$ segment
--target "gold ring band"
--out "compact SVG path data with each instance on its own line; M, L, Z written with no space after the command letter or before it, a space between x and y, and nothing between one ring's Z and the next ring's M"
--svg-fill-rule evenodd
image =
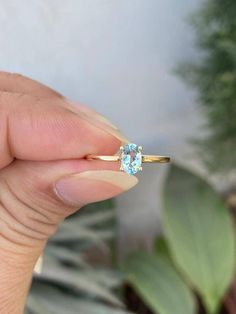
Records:
M170 157L166 156L150 155L142 155L142 163L166 163L170 162ZM99 155L88 155L87 158L89 160L100 160L105 161L116 162L121 160L121 157L118 155L109 156Z
M92 155L88 155L87 158L89 160L96 160L109 161L113 162L120 161L120 156L116 155L112 156L104 156Z
M151 155L143 155L142 152L142 147L132 143L128 143L123 146L120 147L120 151L119 155L108 156L102 155L88 155L87 158L89 160L100 160L104 161L115 162L120 161L121 165L120 170L124 171L127 173L132 175L137 173L138 171L142 170L142 163L166 163L170 162L170 157L165 156Z

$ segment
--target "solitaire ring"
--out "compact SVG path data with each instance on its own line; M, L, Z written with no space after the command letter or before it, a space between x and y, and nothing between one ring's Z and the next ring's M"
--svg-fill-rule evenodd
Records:
M166 156L148 155L143 155L142 152L142 147L132 143L128 143L123 146L120 147L120 150L118 155L109 156L89 155L87 157L88 160L99 160L115 162L120 162L120 170L124 171L129 174L132 175L136 174L137 172L142 170L142 163L166 163L170 162L170 157Z

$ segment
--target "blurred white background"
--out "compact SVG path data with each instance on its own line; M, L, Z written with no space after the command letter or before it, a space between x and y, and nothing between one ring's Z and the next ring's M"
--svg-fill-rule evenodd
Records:
M200 0L165 0L52 0L2 0L0 4L0 66L1 70L21 73L34 78L58 90L69 98L90 105L108 117L134 142L143 146L146 153L168 154L179 162L183 162L183 156L187 154L190 164L194 158L191 154L191 146L186 140L200 130L201 119L194 103L194 96L173 72L180 61L198 57L194 48L194 38L186 19L200 4ZM160 185L165 173L166 165L148 165L140 176L140 183L135 189L118 198L118 211L120 222L120 243L123 247L123 254L127 249L146 244L158 230L160 223Z

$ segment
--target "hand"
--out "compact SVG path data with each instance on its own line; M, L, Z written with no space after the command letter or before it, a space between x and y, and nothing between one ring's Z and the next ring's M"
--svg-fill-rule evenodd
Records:
M19 75L0 72L0 313L22 313L25 301L31 281L34 266L50 236L54 234L60 222L66 217L85 204L112 197L134 186L137 182L136 178L119 171L117 163L97 161L88 161L84 157L89 154L113 154L117 152L122 142L127 141L114 126L103 117L94 111L82 105L75 106L56 92L32 80Z

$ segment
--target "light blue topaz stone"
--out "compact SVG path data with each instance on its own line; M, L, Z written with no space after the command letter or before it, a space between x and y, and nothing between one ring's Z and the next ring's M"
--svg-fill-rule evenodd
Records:
M131 175L133 175L137 173L138 171L142 170L142 147L132 143L128 143L120 148L121 153L120 157L121 163L121 167L120 169Z

